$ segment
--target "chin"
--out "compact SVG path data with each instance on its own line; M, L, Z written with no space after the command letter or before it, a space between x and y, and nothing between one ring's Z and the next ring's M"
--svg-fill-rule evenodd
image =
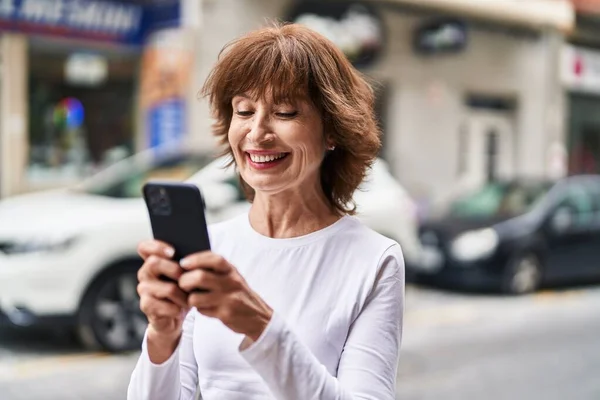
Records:
M256 192L260 192L267 193L277 192L278 190L282 185L275 182L269 182L262 180L255 180L251 182L246 181L249 186Z
M280 192L284 190L290 186L289 182L285 182L280 179L276 179L262 178L255 177L248 180L244 179L247 184L256 192L268 193L270 194Z

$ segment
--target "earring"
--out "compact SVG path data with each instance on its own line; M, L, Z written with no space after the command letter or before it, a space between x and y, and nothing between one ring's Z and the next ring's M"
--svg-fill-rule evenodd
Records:
M336 150L335 149L335 145L331 145L328 149L330 151Z

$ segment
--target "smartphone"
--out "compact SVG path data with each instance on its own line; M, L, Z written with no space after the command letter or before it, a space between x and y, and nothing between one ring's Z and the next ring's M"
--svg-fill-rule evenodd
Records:
M200 191L196 185L176 182L162 182L150 181L143 186L143 196L148 209L153 235L155 239L162 241L173 247L175 251L174 260L179 262L183 258L191 254L211 249L205 213L205 204Z

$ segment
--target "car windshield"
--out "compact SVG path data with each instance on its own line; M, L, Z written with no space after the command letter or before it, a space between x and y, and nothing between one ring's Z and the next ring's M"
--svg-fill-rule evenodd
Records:
M488 184L475 191L468 194L456 200L451 204L449 214L456 217L477 218L488 218L520 215L532 209L545 195L549 190L551 186L549 183L539 182L528 183L518 182L500 182Z
M75 189L79 191L94 195L116 198L141 198L143 185L150 180L161 180L184 181L214 159L208 154L195 154L175 153L158 155L154 156L150 153L143 153L122 161L110 167L87 180Z

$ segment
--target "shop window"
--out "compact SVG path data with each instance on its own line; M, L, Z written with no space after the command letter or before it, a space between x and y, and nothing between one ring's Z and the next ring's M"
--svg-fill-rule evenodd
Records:
M569 175L592 174L600 173L600 115L598 112L600 105L600 97L594 95L574 94L569 94L569 106L570 108L568 126L569 162Z
M600 173L600 125L586 125L581 130L580 136L575 142L571 151L570 158L570 164L569 168L571 174L591 174Z
M569 189L565 197L561 203L561 206L567 207L572 213L574 225L575 227L584 228L593 225L597 211L595 203L595 199L592 191L583 184L572 184Z
M132 153L134 148L135 93L139 58L137 54L103 52L91 53L60 42L33 42L30 47L29 62L29 155L28 180L32 183L53 184L76 181Z
M486 136L486 170L487 178L488 182L492 182L496 180L497 176L498 152L498 134L495 129L491 129Z

